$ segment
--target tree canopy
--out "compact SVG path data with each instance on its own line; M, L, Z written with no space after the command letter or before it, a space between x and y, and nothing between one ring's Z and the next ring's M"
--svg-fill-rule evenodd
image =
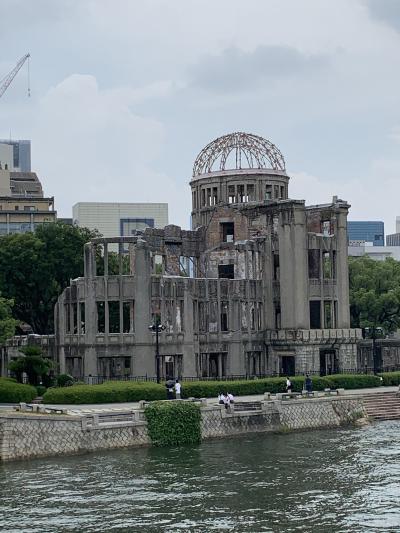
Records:
M68 284L69 280L83 275L83 248L85 243L99 234L86 228L56 222L44 224L38 228L35 233L15 234L0 237L0 291L4 297L15 300L13 312L15 318L31 325L35 333L42 334L49 334L54 332L54 306L58 296Z
M4 345L6 341L14 335L16 326L19 322L12 317L12 309L14 304L13 300L7 299L1 296L0 297L0 346Z
M352 327L371 328L382 327L387 334L400 327L400 262L390 258L383 261L376 261L366 256L358 258L349 258L350 294L350 303L351 323Z

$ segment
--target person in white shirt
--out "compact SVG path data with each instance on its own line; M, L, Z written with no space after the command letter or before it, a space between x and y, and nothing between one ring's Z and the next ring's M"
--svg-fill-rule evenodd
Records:
M286 391L287 393L291 393L292 385L291 381L290 380L288 376L286 379Z
M224 394L220 392L218 395L218 403L222 405L225 403L225 398Z
M227 394L229 401L230 405L232 403L234 403L234 397L231 393L227 393Z
M181 385L178 379L177 378L175 385L176 400L177 399L181 399Z

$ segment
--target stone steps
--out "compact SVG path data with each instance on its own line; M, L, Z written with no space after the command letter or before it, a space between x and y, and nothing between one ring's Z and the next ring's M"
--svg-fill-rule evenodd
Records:
M376 420L400 420L400 395L395 392L389 392L385 393L377 393L363 396L363 401L365 409L369 417Z

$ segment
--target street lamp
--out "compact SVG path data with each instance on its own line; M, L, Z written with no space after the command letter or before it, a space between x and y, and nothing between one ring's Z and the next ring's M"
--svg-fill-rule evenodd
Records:
M156 334L156 348L155 352L156 364L156 375L157 383L160 383L160 369L159 360L160 356L159 351L159 333L165 330L166 326L163 325L158 322L158 317L155 317L155 323L149 326L149 330L150 330Z
M378 357L376 347L376 339L383 335L383 327L378 327L373 326L371 327L365 327L365 333L368 338L372 339L372 349L373 359L374 375L381 370L381 360L378 361Z

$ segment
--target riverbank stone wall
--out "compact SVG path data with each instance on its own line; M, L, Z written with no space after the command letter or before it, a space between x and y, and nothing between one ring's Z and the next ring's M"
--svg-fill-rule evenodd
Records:
M35 415L20 413L0 415L0 461L31 458L90 452L100 450L140 446L151 444L147 429L147 424L142 410L124 413L115 421L110 416L97 414L81 416L51 415ZM339 396L325 398L286 400L269 400L262 402L259 410L234 412L218 405L204 406L201 410L201 434L203 439L230 436L255 432L282 431L300 429L334 427L354 422L365 415L362 398Z

